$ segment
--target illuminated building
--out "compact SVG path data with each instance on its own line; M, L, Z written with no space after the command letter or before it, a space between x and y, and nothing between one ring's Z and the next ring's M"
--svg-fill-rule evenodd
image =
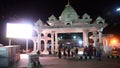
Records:
M99 43L102 43L102 33L103 29L108 25L105 22L105 21L102 17L98 16L94 22L92 18L90 18L90 15L86 14L88 13L83 14L82 18L80 18L76 11L73 8L68 1L68 4L67 4L59 17L59 19L56 18L53 14L49 17L47 22L48 24L49 25L43 24L43 23L41 19L38 20L35 24L35 29L37 32L38 36L33 39L34 43L34 49L35 51L37 47L38 51L40 48L40 51L43 46L44 48L43 53L47 53L47 47L49 46L48 43L51 45L51 51L54 52L52 51L57 51L58 49L58 34L61 33L78 33L78 32L83 34L83 46L88 46L89 44L89 42L88 33L92 33L93 36L98 35ZM97 39L95 38L93 38L94 44L96 43ZM49 40L50 42L50 43L48 42Z

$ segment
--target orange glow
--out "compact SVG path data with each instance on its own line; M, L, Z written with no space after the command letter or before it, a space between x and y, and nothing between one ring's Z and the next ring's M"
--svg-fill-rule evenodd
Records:
M110 44L112 45L116 45L118 43L118 39L114 38L110 39Z

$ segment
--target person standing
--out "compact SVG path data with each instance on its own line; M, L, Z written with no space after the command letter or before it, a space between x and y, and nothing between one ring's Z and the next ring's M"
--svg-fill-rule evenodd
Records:
M70 49L69 47L67 51L68 57L70 57Z
M75 51L73 47L71 50L71 57L73 58L75 55Z
M97 60L99 60L100 62L102 55L102 46L98 41L95 47L96 49L96 56Z
M97 48L93 47L93 56L96 56L96 49Z
M76 46L75 52L75 56L79 55L78 54L78 48Z
M84 48L84 53L83 54L84 56L88 56L88 47L86 45Z
M59 48L58 52L58 56L60 60L62 55L61 53L61 50Z
M66 57L67 56L66 52L66 48L64 46L63 51L63 56Z
M93 56L93 46L91 45L89 45L88 50L88 56L91 57Z

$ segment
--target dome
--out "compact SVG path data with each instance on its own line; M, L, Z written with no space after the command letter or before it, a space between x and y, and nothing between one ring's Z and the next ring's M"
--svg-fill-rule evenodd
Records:
M66 5L66 6L62 13L60 17L60 21L67 21L65 20L73 21L78 20L79 17L76 12L72 7L71 5Z
M34 24L39 27L43 25L43 23L41 19L40 19Z

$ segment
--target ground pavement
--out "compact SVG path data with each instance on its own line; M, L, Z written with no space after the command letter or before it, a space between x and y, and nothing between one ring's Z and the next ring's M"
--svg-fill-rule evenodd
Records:
M47 55L49 56L41 56L39 57L40 65L32 68L120 68L120 58L114 59L109 59L105 57L103 57L101 61L99 61L95 59L83 59L85 60L79 59L66 59L62 57L60 60L57 56L50 55L52 56ZM8 68L27 68L28 58L27 59L25 54L24 56L22 56L18 64L17 63L11 67Z
M76 59L78 60L72 59L65 59L63 58L59 59L58 57L52 56L41 56L39 60L40 60L41 66L35 67L33 68L120 68L120 59L112 59L104 58L100 61L94 59L92 60L84 60Z

